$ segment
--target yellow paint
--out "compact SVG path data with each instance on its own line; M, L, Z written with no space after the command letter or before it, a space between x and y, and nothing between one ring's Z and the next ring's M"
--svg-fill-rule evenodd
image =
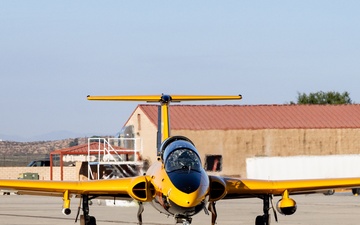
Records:
M86 97L89 100L113 101L133 101L154 102L160 102L161 100L161 95L149 95L127 96L90 96L90 95ZM238 100L242 99L242 95L225 95L221 96L217 95L171 95L172 102L173 101L177 101L175 102L184 101L194 101L213 100Z
M147 173L150 178L151 176L151 180L156 190L156 196L160 199L158 199L160 203L161 201L160 197L164 196L170 200L177 203L180 207L193 207L199 204L205 197L209 190L203 187L208 187L208 180L202 180L199 188L195 192L188 194L181 191L176 188L171 182L164 168L158 165L156 170L150 169Z
M296 203L293 199L289 198L289 195L288 190L285 190L282 195L282 197L281 201L278 202L278 207L283 208L292 207L296 205Z
M294 180L283 180L279 181L273 180L264 180L242 179L224 178L226 183L228 193L231 194L245 195L250 194L267 194L282 195L286 189L289 194L294 193L310 193L316 191L320 191L332 189L336 189L356 187L360 187L360 177L358 178L345 178L323 179Z
M63 208L70 208L70 203L69 192L70 191L66 190L63 195Z
M162 142L170 136L170 130L169 111L168 113L169 107L169 103L163 103L161 106L161 132L162 136L161 141Z

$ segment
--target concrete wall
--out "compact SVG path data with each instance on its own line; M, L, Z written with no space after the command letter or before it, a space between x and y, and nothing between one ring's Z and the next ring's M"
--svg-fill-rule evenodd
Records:
M18 179L20 174L23 173L38 173L39 175L39 179L42 180L50 180L50 167L0 167L0 179ZM63 167L63 180L70 181L78 181L79 179L79 167L73 166L75 167ZM61 180L60 177L60 167L53 167L53 180Z
M132 115L126 125L133 125L134 127L135 134L135 138L141 138L142 142L142 148L143 152L142 154L142 158L149 161L150 164L156 161L157 160L156 151L157 151L156 144L157 132L157 128L154 124L150 122L146 115L143 112L143 111L138 108L137 108Z
M206 154L219 154L223 156L223 171L216 173L223 175L246 177L246 158L255 157L274 156L321 155L360 154L360 129L270 129L266 130L238 130L218 131L214 130L204 131L174 131L173 133L184 135L190 138L195 144L201 155L203 160Z

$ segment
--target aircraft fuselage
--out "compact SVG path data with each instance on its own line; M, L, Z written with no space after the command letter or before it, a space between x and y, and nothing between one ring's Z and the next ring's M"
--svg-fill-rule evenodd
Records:
M192 144L183 140L175 140L166 147L161 158L149 168L146 174L151 177L151 182L155 189L155 197L152 201L152 205L159 211L168 215L182 216L186 217L194 215L201 211L205 207L210 188L209 178L205 171L201 166L201 162L196 149Z

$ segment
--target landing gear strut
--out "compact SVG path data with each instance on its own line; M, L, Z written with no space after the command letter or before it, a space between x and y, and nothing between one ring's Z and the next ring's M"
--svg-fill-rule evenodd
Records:
M82 198L82 205L83 215L80 216L80 225L96 225L96 221L95 217L89 215L89 196L87 195L83 195Z
M217 214L215 206L215 202L209 202L208 210L212 213L212 216L211 225L215 225L217 217Z
M270 205L270 200L271 196L269 195L264 195L263 197L262 195L263 203L263 213L265 214L257 216L255 221L255 225L270 225L270 217L269 213Z
M142 225L142 212L144 211L144 207L142 202L137 203L139 204L138 212L137 215L138 221L138 225Z

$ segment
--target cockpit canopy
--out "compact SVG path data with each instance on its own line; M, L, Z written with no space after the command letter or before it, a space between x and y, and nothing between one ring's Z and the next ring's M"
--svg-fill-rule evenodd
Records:
M176 150L171 152L169 156L165 161L165 168L167 172L172 172L178 170L193 170L200 171L201 167L200 159L196 153L189 149L178 149Z
M164 160L165 168L167 172L172 172L178 170L186 170L191 171L189 170L201 171L201 161L196 149L192 142L188 139L184 137L180 136L176 136L172 137L165 141L162 147L162 159Z

